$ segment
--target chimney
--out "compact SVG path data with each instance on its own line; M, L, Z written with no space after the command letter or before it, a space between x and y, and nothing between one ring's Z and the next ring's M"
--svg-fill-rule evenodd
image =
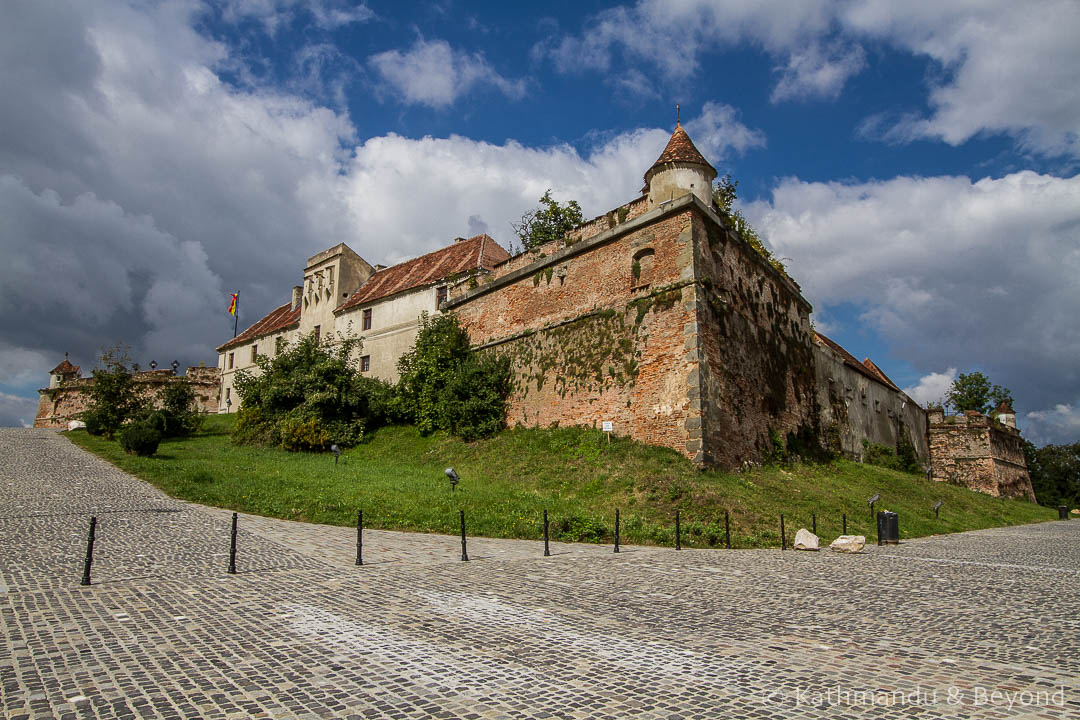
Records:
M291 309L293 312L300 306L303 290L303 286L293 286L292 290Z
M454 244L459 243L464 241L468 238L461 237L457 237L455 238L454 239Z

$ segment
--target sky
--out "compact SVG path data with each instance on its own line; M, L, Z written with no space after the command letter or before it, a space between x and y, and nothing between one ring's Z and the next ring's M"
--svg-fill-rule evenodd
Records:
M392 264L484 231L508 247L515 222L550 187L558 200L577 199L589 218L632 200L674 128L677 103L688 134L715 167L739 180L739 206L814 304L814 325L859 358L870 357L919 402L939 400L958 373L979 371L1012 390L1021 429L1036 444L1080 442L1080 3L1073 0L941 0L929 4L878 0L641 0L625 3L356 2L341 0L0 0L0 409L0 426L32 424L39 389L66 351L87 373L104 347L126 342L136 363L216 364L215 347L231 337L228 294L239 291L241 329L287 299L309 256L343 241L371 263Z

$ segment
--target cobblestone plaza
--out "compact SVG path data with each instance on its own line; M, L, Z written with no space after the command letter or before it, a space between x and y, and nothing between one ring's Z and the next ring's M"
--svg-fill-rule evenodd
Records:
M238 575L227 575L230 513L177 501L71 445L51 430L0 430L0 608L4 630L0 650L0 708L6 718L785 718L1080 717L1080 522L1059 522L914 540L857 554L669 549L552 544L552 557L543 557L543 542L470 539L467 564L454 537L366 531L363 568L354 566L355 530L240 516ZM92 587L80 587L88 521L93 513L99 520Z

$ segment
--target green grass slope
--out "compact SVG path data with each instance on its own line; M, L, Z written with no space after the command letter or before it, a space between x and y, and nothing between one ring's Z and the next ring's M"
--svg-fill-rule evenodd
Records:
M759 468L743 473L699 472L678 453L583 428L513 429L487 440L468 444L442 434L423 437L412 427L381 428L365 443L344 453L336 466L331 454L303 454L233 445L229 436L236 416L210 416L202 432L188 439L163 441L155 457L141 458L124 454L117 443L76 431L65 434L74 442L178 498L255 514L337 525L354 525L357 509L363 509L367 527L442 533L456 533L459 509L465 510L471 536L540 538L544 508L549 512L552 539L597 542L613 540L615 508L621 508L623 542L641 544L673 544L675 510L681 511L684 546L717 547L724 543L724 511L729 511L734 547L780 546L779 514L785 514L788 540L816 514L818 533L826 544L841 532L842 514L848 515L848 533L876 536L866 498L881 493L877 508L899 512L901 538L1055 519L1055 511L1026 502L1001 499L916 476L842 460L826 464ZM463 480L452 493L444 468L453 466ZM938 520L931 509L939 499L944 503Z

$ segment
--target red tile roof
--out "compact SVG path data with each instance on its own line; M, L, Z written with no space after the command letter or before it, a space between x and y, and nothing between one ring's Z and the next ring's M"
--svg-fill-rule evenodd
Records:
M341 311L393 295L405 291L434 283L454 274L481 268L490 270L497 264L509 258L509 254L488 235L482 234L465 240L460 240L449 246L388 268L379 270L364 283L359 290L334 312Z
M836 352L842 357L844 364L870 379L880 383L898 392L898 387L868 359L863 363L858 362L846 349L820 333L815 331L815 340Z
M715 172L711 165L698 150L679 122L676 127L666 147L654 164L649 170L651 171L658 166L668 163L675 162L693 163L705 165ZM648 177L648 171L645 176Z
M874 363L869 358L865 358L862 364L878 377L879 380L892 389L898 391L900 390L882 370Z
M53 369L50 372L50 374L69 374L74 373L76 374L80 372L80 366L71 365L66 353L65 355L65 359Z
M293 311L289 302L277 308L235 337L217 348L218 352L243 344L251 340L282 330L299 323L301 309L299 305Z

